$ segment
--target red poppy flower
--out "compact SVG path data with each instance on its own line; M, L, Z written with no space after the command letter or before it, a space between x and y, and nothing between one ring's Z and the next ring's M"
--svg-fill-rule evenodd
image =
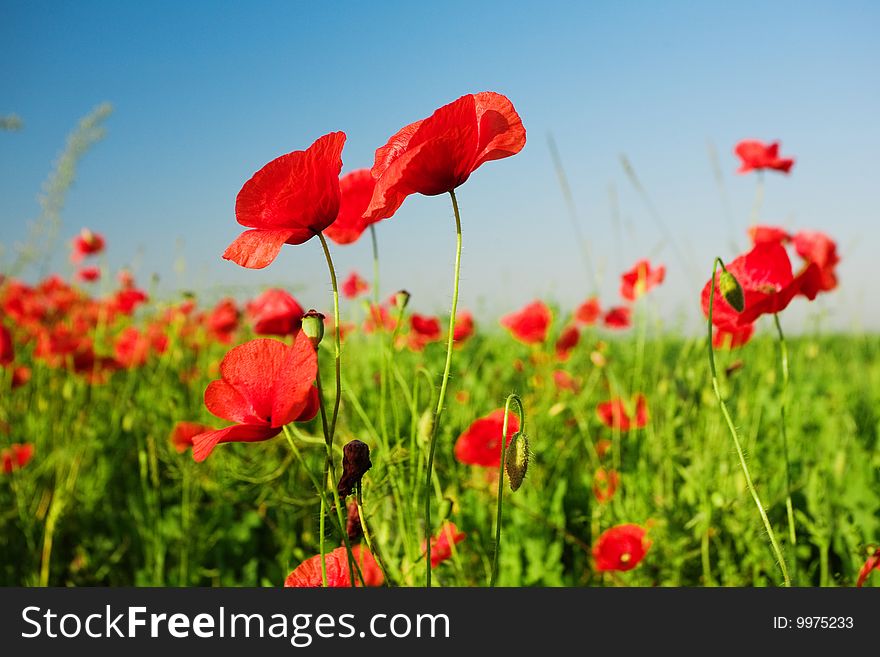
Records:
M603 323L605 327L613 329L628 329L631 325L631 311L629 307L622 306L610 308L603 317Z
M575 320L580 323L589 326L595 324L601 314L601 310L598 298L592 297L579 306L575 312Z
M500 323L511 331L514 338L526 344L537 344L545 341L552 318L551 310L542 302L536 300L519 311L507 315L501 318Z
M754 332L754 324L747 324L741 327L723 327L715 326L713 336L713 346L716 348L724 348L731 349L740 347L746 344L751 338Z
M504 409L497 409L489 414L474 421L467 430L458 437L454 449L455 457L462 463L496 468L500 466L501 437L503 429L504 415ZM508 429L506 439L511 438L519 429L517 416L513 412L508 412Z
M200 434L193 439L193 456L196 461L204 461L218 443L263 441L277 436L286 424L295 421L307 421L314 417L318 409L318 395L314 383L317 372L317 355L308 337L300 331L292 346L273 339L264 338L252 340L229 350L220 365L221 379L210 383L205 392L205 405L215 416L237 423L225 428Z
M148 301L148 295L140 289L132 288L127 288L118 291L111 297L107 303L108 310L112 313L120 313L124 315L131 315L138 306Z
M748 230L749 236L753 244L768 242L779 242L783 243L788 242L791 238L787 231L779 227L763 226L752 226Z
M473 317L471 313L467 311L462 311L456 315L456 319L455 328L453 334L453 339L456 344L464 343L468 339L474 334L475 328Z
M13 362L15 355L14 346L10 331L0 322L0 366L5 366L10 364Z
M648 417L647 401L644 395L640 393L633 398L630 408L635 407L635 417L630 416L626 406L621 398L616 398L597 404L597 412L600 420L606 427L623 431L628 431L632 429L640 429L647 425Z
M877 548L873 554L868 558L860 570L856 586L861 588L872 571L876 569L880 571L880 548Z
M826 234L816 231L799 231L792 238L796 252L808 263L815 264L819 270L819 291L830 291L837 287L838 282L836 277L835 268L840 259L836 252L837 247L835 242Z
M339 174L342 166L341 155L346 135L340 131L321 136L306 151L293 151L270 162L257 172L245 184L237 196L235 210L238 223L252 229L241 234L224 252L223 257L245 267L257 269L266 267L277 257L283 244L302 244L325 229L337 218L340 201Z
M135 327L129 326L120 333L115 342L114 353L116 360L122 367L129 368L143 366L147 361L151 353L162 354L167 349L168 341L167 337L159 326L150 327L147 331L141 332Z
M605 456L610 450L613 444L611 440L603 438L604 439L599 439L596 443L596 450L598 455L600 459L604 458Z
M247 311L253 323L254 332L258 335L292 335L299 331L304 311L292 295L281 289L273 288L265 291L247 304Z
M104 250L105 246L105 240L101 235L93 232L88 229L83 228L81 232L72 242L71 262L77 263L81 262L84 257L96 254Z
M234 299L230 298L225 298L218 302L211 312L205 319L207 329L210 336L219 341L225 344L231 343L234 332L238 329L240 314L238 307Z
M375 223L379 219L369 220L364 218L364 214L371 200L375 187L375 181L369 169L364 168L350 172L339 179L340 192L340 201L338 215L334 222L325 229L325 235L339 245L353 243L358 239L370 224Z
M437 534L431 538L431 562L432 568L435 568L441 563L451 558L453 545L456 545L466 538L466 534L459 531L456 525L450 521L445 521ZM425 550L425 545L423 541L422 549Z
M620 479L619 474L616 470L609 470L601 467L594 473L593 488L593 493L598 503L603 504L611 500L615 494L618 487Z
M570 325L563 330L555 345L556 353L558 359L564 361L568 359L571 352L578 343L580 338L580 333L576 325Z
M389 139L386 145L377 149L372 172L376 185L371 201L365 213L368 220L391 217L409 194L436 195L451 191L465 182L473 171L486 162L512 156L523 148L526 138L525 129L511 102L503 95L489 92L466 95L434 112L432 116L404 127Z
M741 165L737 173L743 174L753 170L773 169L788 174L795 160L790 158L780 158L778 154L779 148L779 142L774 142L768 145L756 140L745 140L738 143L735 148L735 153L741 160Z
M344 297L348 299L354 299L370 290L369 284L357 272L352 271L341 286L341 291Z
M212 431L212 427L199 423L184 421L178 421L175 424L169 436L169 440L178 453L182 453L193 445L193 438L200 434Z
M33 456L34 450L34 445L29 443L22 444L14 444L7 448L0 451L0 462L2 462L2 469L5 474L11 474L14 469L20 469L26 466Z
M371 333L375 331L393 331L396 326L396 319L392 317L387 307L381 306L371 305L369 310L368 317L365 319L363 327L365 333Z
M623 274L621 278L621 287L620 292L623 299L630 301L634 301L655 287L663 282L665 275L665 266L662 265L652 270L649 260L639 260L631 270Z
M322 586L322 570L321 555L318 554L301 563L296 569L289 574L285 581L284 587L294 587L313 588ZM351 582L347 551L344 546L325 554L325 559L328 587L351 587ZM359 567L365 584L372 587L381 586L384 582L384 577L375 559L368 549L356 544L352 549L352 555ZM355 574L356 585L361 586L361 579Z
M78 270L76 275L78 280L82 282L94 282L100 279L101 275L101 271L99 267L93 266L85 267Z
M611 528L602 533L592 551L597 571L627 571L635 568L644 557L651 546L651 541L646 538L646 529L634 524L622 524Z
M577 380L568 373L563 370L555 370L553 373L553 378L557 389L561 391L567 390L574 393L577 393L579 388L578 385Z
M441 326L438 318L434 317L425 316L413 313L410 318L411 331L410 331L408 344L413 350L420 351L430 342L441 340Z
M14 389L22 386L29 382L33 373L30 368L26 366L18 366L13 369L11 384L11 388Z

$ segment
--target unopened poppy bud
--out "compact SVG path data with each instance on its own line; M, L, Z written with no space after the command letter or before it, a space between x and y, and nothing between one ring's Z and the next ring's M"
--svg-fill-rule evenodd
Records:
M742 312L744 308L744 295L742 287L734 275L725 270L720 273L719 280L719 288L722 295L729 305L738 312Z
M516 491L521 486L527 471L530 453L529 443L525 434L521 432L517 432L512 438L507 448L505 459L505 468L508 475L510 487L512 491Z
M312 309L303 315L301 322L301 329L311 342L316 349L322 340L324 333L324 315Z
M371 467L370 452L368 445L358 440L352 440L343 447L343 472L337 488L339 496L343 498L351 494L356 486L360 483L363 476Z
M396 307L402 310L405 309L411 296L409 292L405 290L400 290L395 294L394 301Z

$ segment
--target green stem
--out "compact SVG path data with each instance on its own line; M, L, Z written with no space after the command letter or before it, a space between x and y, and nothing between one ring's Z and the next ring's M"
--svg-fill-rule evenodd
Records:
M438 427L443 408L450 371L454 344L454 331L459 291L462 238L460 214L456 197L454 190L450 190L456 227L456 253L454 271L453 293L449 323L446 358L437 405L432 421L430 447L427 466L425 489L425 525L424 529L426 544L426 587L431 588L431 536L432 532L431 521L431 501L430 492Z
M743 452L737 431L726 404L721 394L716 368L712 336L713 326L712 322L717 270L718 264L721 264L722 270L727 271L720 259L716 258L713 264L708 314L708 350L713 390L734 442L735 447L748 489L757 507L770 542L774 554L781 570L785 586L790 587L791 583L783 554L751 477Z
M522 402L519 396L515 394L510 394L505 402L501 444L502 445L499 472L497 499L495 545L492 568L489 586L494 588L497 578L498 565L501 548L501 538L503 491L504 470L506 458L509 411L511 402L515 401L518 408L519 431L523 431L525 418Z
M786 420L786 407L789 378L789 364L787 346L779 318L778 313L774 313L774 321L779 339L780 353L780 363L782 374L782 389L780 405L780 423L783 446L783 451L785 470L786 504L789 533L789 539L792 546L796 546L796 532L791 493L790 462L788 446ZM792 567L796 573L796 557Z
M337 278L327 242L323 234L319 232L318 234L326 259L331 281L333 297L334 317L334 343L335 365L335 393L334 406L329 428L329 441L332 446L341 399L341 344L339 310L339 296Z

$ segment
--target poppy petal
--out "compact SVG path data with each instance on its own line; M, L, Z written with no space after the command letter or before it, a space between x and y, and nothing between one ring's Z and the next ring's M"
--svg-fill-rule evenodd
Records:
M303 240L304 231L287 229L271 230L254 229L243 232L229 245L223 254L224 259L231 260L243 267L254 269L262 269L272 263L278 255L284 243L293 239L293 243L302 243L314 234L309 232L307 237Z
M256 442L270 439L276 436L281 432L281 428L272 428L267 426L246 424L238 424L222 429L199 434L193 437L193 457L196 462L203 462L219 443L232 442Z

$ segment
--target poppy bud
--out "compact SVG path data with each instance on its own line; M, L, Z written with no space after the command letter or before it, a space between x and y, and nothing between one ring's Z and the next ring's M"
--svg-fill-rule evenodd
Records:
M301 323L301 329L311 342L316 350L323 337L324 331L324 315L311 308L308 312L303 315Z
M517 432L512 438L507 448L505 459L505 468L508 475L510 487L512 491L516 491L521 486L527 471L530 453L528 440L525 434L521 432Z
M729 305L738 312L742 312L744 308L744 295L742 287L734 275L725 270L720 273L719 280L719 288L722 295Z
M352 440L343 447L343 472L338 485L338 493L341 499L347 497L360 482L362 477L372 466L369 447L360 440Z
M395 294L394 299L394 305L402 310L405 309L411 296L409 292L405 290L400 290Z

